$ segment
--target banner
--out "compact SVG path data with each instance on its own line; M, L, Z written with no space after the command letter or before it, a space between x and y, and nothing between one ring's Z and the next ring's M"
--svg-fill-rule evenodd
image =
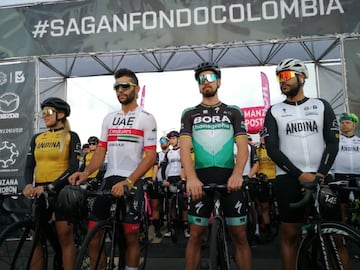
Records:
M254 134L258 133L261 128L263 127L266 110L264 106L255 106L257 107L253 107L241 108L241 109L244 115L245 123L247 130L249 134Z
M263 1L213 0L183 1L171 0L144 1L124 0L120 1L110 0L88 0L86 1L68 1L60 3L0 9L0 58L48 55L60 54L100 52L154 48L160 48L172 46L187 46L191 44L214 44L238 41L282 39L293 37L357 32L360 19L358 13L360 9L360 0L295 0L279 1L267 0Z
M145 84L142 89L141 95L141 99L140 104L141 108L144 108L145 98Z
M0 193L15 193L22 190L24 184L23 177L27 153L33 132L35 95L35 64L31 62L0 65Z
M264 108L267 110L270 106L271 105L270 96L269 82L266 74L262 72L261 73L261 78L262 88L262 92L264 104Z

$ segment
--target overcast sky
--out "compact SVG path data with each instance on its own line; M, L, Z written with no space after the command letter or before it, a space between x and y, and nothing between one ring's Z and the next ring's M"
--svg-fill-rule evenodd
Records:
M179 130L181 114L185 108L199 104L201 100L201 96L199 92L197 83L194 78L194 71L177 71L175 72L169 72L143 73L137 74L141 88L145 85L146 92L144 108L155 116L158 127L158 138L173 129ZM112 88L114 81L113 76L107 76L99 77L92 77L68 79L68 86L67 90L68 100L71 106L71 115L69 119L72 129L79 134L82 143L86 142L88 137L95 135L100 136L102 120L106 114L112 111L120 109L120 105ZM219 90L219 94L220 100L227 104L236 105L241 108L246 107L263 106L261 82L261 72L265 73L269 80L270 87L271 103L279 102L283 100L275 75L275 67L266 67L226 68L222 68L222 84ZM315 79L313 66L309 65L310 78L305 85L305 92L308 97L316 97ZM137 103L140 104L140 96Z

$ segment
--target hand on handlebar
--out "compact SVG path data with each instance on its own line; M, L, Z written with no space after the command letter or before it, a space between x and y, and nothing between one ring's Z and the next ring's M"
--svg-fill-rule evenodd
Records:
M240 175L231 175L229 179L228 178L227 187L228 192L240 190L242 186L243 182L244 181L242 176Z
M191 179L187 179L186 186L186 192L191 196L192 200L198 200L203 196L203 192L202 188L203 184L198 178L195 178Z
M300 182L304 188L312 190L316 188L317 185L323 182L324 178L324 177L320 175L316 175L311 173L302 173L299 178Z
M80 185L80 184L88 179L88 173L84 172L76 172L74 173L70 176L69 176L68 180L71 185Z

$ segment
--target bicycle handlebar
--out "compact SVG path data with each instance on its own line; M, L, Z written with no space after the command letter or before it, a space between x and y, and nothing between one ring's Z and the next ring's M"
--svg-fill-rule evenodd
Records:
M211 184L203 185L202 188L204 190L221 189L227 189L227 185L226 184L222 184L210 183Z
M307 203L308 203L311 197L317 190L320 186L321 179L320 178L316 178L315 181L316 181L315 188L311 189L304 187L305 189L305 193L303 198L299 201L294 203L290 203L289 206L291 208L299 208L303 206ZM341 181L336 181L328 183L327 186L329 186L332 190L349 189L347 186L349 182L350 181L343 180L339 180Z

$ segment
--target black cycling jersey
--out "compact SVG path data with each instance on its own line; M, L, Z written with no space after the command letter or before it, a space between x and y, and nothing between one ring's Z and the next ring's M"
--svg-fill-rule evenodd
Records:
M277 165L277 175L290 174L297 179L302 172L317 172L326 175L331 167L338 151L339 135L338 123L335 115L331 107L328 102L322 99L314 98L305 98L298 102L292 102L286 101L274 105L269 108L266 114L264 126L267 131L265 135L265 143L268 154Z

